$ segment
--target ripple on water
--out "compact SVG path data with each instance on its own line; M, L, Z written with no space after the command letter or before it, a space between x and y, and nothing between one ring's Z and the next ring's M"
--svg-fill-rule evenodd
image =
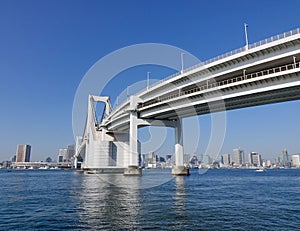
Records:
M192 175L188 177L175 177L156 187L138 190L128 188L121 188L102 180L95 175L79 174L73 171L13 171L9 173L5 171L0 171L1 196L0 201L0 230L56 230L60 229L69 230L125 230L155 229L166 230L287 230L294 230L300 227L300 170L270 170L263 174L258 174L251 170L210 170L204 174L200 174L192 169ZM137 182L147 178L142 177Z

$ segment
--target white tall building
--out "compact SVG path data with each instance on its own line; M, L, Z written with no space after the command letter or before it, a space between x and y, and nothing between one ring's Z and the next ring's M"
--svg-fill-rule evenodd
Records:
M235 149L233 149L233 161L235 165L244 165L245 163L244 152L245 151L239 148Z
M260 167L262 166L262 162L261 155L256 152L253 152L249 153L249 164L252 166L256 167Z
M16 162L30 162L30 160L31 146L29 145L26 144L22 145L18 145L16 155Z
M230 154L226 154L222 155L223 160L223 164L226 165L230 165L231 163Z
M75 145L71 144L69 146L68 144L67 151L67 156L68 160L72 159L75 154Z
M288 166L289 164L289 158L288 154L287 149L283 149L282 152L282 165L284 166Z
M297 155L292 155L292 166L298 168L300 168L300 154L295 154Z
M68 157L68 153L67 149L59 149L59 153L57 162L61 163L62 162L67 162Z

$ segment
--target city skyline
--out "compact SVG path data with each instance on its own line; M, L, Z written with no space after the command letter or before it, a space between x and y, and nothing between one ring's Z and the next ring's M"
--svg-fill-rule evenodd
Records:
M66 4L48 1L41 3L37 1L16 2L0 1L0 12L3 19L0 23L4 36L0 38L1 44L0 64L1 70L0 102L3 109L2 114L0 139L5 142L0 142L0 158L4 160L9 159L14 155L17 143L32 143L32 160L38 160L56 156L60 148L74 142L72 131L72 107L74 95L82 78L89 68L99 59L113 51L133 44L148 42L157 42L177 46L190 52L203 61L239 47L243 47L245 43L243 23L248 22L249 39L250 43L299 27L300 17L297 11L298 1L291 1L291 5L281 1L271 5L274 11L282 12L286 20L282 22L279 17L272 17L272 13L269 9L271 1L258 2L247 7L248 11L244 11L245 5L239 1L224 2L220 1L191 1L188 5L182 1L173 2L170 10L168 1L156 5L144 2L121 3L120 9L116 9L113 3L92 1L88 4L79 1ZM242 109L227 112L227 130L221 154L230 152L236 145L245 151L245 155L252 151L264 154L268 158L276 158L284 147L291 153L299 153L298 141L300 124L297 123L300 110L300 100L282 103ZM129 85L146 78L147 68L151 69L151 77L160 79L172 73L168 70L147 67L122 73L106 88L104 93L110 95L113 101ZM210 115L198 116L201 127L199 143L197 150L190 150L188 127L184 131L185 153L204 153L210 136ZM160 151L164 153L173 153L173 133L168 131L167 144ZM227 14L233 9L237 12L233 15ZM113 18L110 14L117 10ZM266 14L259 14L264 9ZM145 14L142 9L148 9ZM183 33L180 28L185 28Z
M226 157L229 162L237 162L236 155L240 155L238 163L243 164L250 161L250 154L258 154L265 160L267 159L272 161L276 159L284 153L289 156L296 155L300 154L300 150L297 152L293 153L289 153L287 149L285 148L280 151L277 152L279 153L275 153L273 154L275 155L270 158L263 158L264 155L258 152L254 151L252 151L256 149L251 149L251 151L247 152L242 148L240 147L234 147L231 152L223 153L219 153L219 155L212 154L213 157L216 157L216 161L217 160L224 156L229 155L229 157ZM50 158L54 160L58 160L58 162L62 162L67 161L71 159L75 153L75 144L69 144L68 143L67 148L63 147L59 148L56 153L52 156L47 156L45 159ZM17 162L17 158L19 150L23 150L25 145L25 149L29 148L29 160L32 156L30 154L32 149L31 145L26 144L22 145L18 144L16 153L11 156L7 159L0 159L0 161L9 161L15 159L16 159ZM154 153L157 154L162 157L167 158L167 156L172 156L175 154L173 153L162 153L158 151L159 152L150 152L154 154ZM185 155L200 157L206 154L204 153L189 153L185 152ZM34 159L34 161L43 161L43 159ZM146 155L149 153L141 153L141 155ZM209 156L211 155L206 155ZM25 161L28 162L30 161Z

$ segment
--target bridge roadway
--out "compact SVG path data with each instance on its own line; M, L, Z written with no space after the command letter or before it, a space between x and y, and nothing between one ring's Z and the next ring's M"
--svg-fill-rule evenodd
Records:
M158 121L163 121L166 126L174 127L176 136L175 147L176 165L183 166L182 157L177 157L183 155L181 118L221 111L292 100L300 99L300 31L299 29L275 36L208 61L187 69L155 84L133 96L110 112L97 127L95 131L110 134L129 133L129 156L128 160L124 162L124 167L137 165L137 158L130 153L138 153L137 134L138 127L153 125Z
M207 102L222 100L225 101L226 110L296 99L300 98L295 86L299 72L300 46L300 34L295 35L263 45L217 61L185 72L175 77L162 82L138 94L140 102L137 106L137 110L140 114L140 118L163 119L176 119L178 115L183 118L195 115L195 109L198 115L205 114L215 111L221 110L224 108L208 108ZM103 122L104 126L108 126L108 130L129 130L130 99L128 100L113 111ZM216 92L218 97L212 98Z

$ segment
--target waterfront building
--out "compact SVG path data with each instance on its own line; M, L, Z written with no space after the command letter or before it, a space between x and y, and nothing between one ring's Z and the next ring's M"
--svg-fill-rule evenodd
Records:
M270 168L271 166L272 165L270 160L263 160L262 162L262 166L265 168Z
M237 149L233 149L233 161L235 165L244 165L245 163L244 152L245 151L239 148L235 148Z
M271 167L272 165L271 160L267 160L266 163L266 167Z
M149 152L148 155L148 163L149 163L153 164L157 162L157 157L154 152Z
M300 154L294 154L296 155L292 155L292 167L300 168Z
M190 163L190 158L191 158L189 154L184 154L183 157L183 163L187 165Z
M16 162L16 155L15 155L11 158L11 162Z
M140 157L140 165L141 167L145 167L147 163L147 161L146 154L141 154Z
M223 154L222 157L222 164L227 165L231 165L231 163L230 154Z
M67 159L70 160L74 157L75 153L75 145L71 144L67 146Z
M68 158L68 150L66 149L59 149L59 153L57 161L58 163L67 162Z
M280 166L281 165L281 161L280 157L276 157L274 161L274 163L276 166Z
M203 157L201 163L207 165L213 164L212 163L212 158L208 155L203 155Z
M158 162L162 163L167 161L165 159L165 158L161 156L158 156L157 160L158 158Z
M289 159L287 149L283 149L282 152L282 165L285 167L289 165L288 162L289 164Z
M157 157L154 152L149 152L148 155L147 167L150 168L156 168L157 158Z
M291 166L291 161L289 157L288 153L286 149L284 149L282 150L281 159L282 159L281 166L288 168L292 167Z
M4 161L1 163L2 167L3 168L10 168L12 163L11 161Z
M22 145L18 145L16 155L16 162L30 162L31 146L26 144Z
M198 159L196 155L197 154L194 154L190 162L192 165L198 165Z
M254 167L260 167L262 166L262 162L261 155L256 152L252 152L250 153L249 154L249 164Z
M172 155L171 154L167 154L166 156L166 160L168 160L172 158Z
M168 167L172 167L175 163L175 158L174 160L173 155L168 154L167 156L166 154L166 166Z

